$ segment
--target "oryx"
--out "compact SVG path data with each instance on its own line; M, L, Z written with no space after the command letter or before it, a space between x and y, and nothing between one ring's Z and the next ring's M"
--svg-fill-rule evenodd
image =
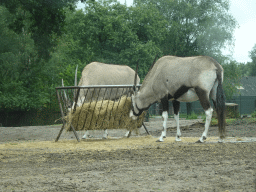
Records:
M140 79L138 75L136 75L137 81L134 82L135 71L128 66L124 65L120 65L108 64L97 62L92 62L84 67L81 78L79 82L78 86L97 85L127 85L138 84L140 83ZM115 100L119 99L122 95L127 94L127 92L132 90L127 89L117 90L111 91L103 89L99 90L91 90L81 89L78 98L77 102L77 106L81 106L84 102L88 102L87 99L100 100L104 99L105 100ZM107 138L108 133L106 128L104 132L103 138ZM87 130L82 138L85 139L87 138L88 131ZM125 135L128 136L129 132ZM74 109L74 103L72 107Z
M132 108L129 115L135 120L143 111L149 108L151 104L160 101L163 105L163 111L162 116L164 121L163 124L163 131L158 141L162 142L166 135L166 125L168 117L168 100L172 100L174 111L174 118L177 124L177 130L176 141L181 141L180 137L181 135L179 124L179 114L180 102L192 102L198 100L205 111L206 117L205 130L198 142L204 142L206 139L213 111L210 104L210 96L212 100L217 113L220 138L220 142L225 136L225 97L222 86L223 78L223 69L221 65L211 57L205 56L187 57L165 56L158 59L145 78L139 91L132 96Z

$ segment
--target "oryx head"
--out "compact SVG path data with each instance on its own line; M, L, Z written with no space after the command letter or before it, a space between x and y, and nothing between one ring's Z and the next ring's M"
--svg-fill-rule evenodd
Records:
M135 99L136 101L137 90L137 86L136 88L137 82L137 78L138 66L138 62L137 64L135 74L134 83L133 90L134 88L134 93L131 98L131 107L130 114L129 116L134 120L136 120L139 115L139 111L136 104Z

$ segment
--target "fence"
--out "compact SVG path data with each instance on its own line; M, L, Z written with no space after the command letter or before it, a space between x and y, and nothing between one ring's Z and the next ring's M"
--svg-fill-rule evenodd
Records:
M226 100L226 103L234 103L238 104L238 109L240 114L249 114L253 113L256 109L256 96L234 96L232 99L228 100ZM193 111L197 114L205 113L199 101L194 101L196 102L187 103L181 102L180 105L180 114L188 114L188 110ZM161 103L155 103L150 107L148 111L150 116L159 115L163 114L162 113L162 107ZM173 115L173 111L172 102L169 102L169 115ZM213 107L213 104L211 100L211 104ZM189 110L187 109L190 108Z
M55 120L60 119L61 115L60 111L55 108L49 107L38 110L26 111L16 111L6 112L4 111L0 112L0 126L8 127L21 126L31 126L46 125L50 125L55 124ZM238 104L239 108L239 114L250 114L256 110L256 96L235 96L230 100L225 101L228 103L234 103ZM162 114L162 108L161 103L155 103L150 107L148 111L150 116L157 116ZM194 102L190 103L191 111L193 111L197 114L204 113L199 101ZM180 114L187 114L187 108L186 103L181 103L180 108ZM172 104L170 101L169 110L169 115L173 115L173 109ZM52 96L51 99L57 101L56 96ZM61 124L61 121L56 122Z
M56 123L55 121L61 117L60 112L61 111L56 111L49 108L43 108L45 109L26 111L18 111L4 112L0 112L0 126L9 127L31 126L46 125L51 125ZM56 122L59 123L61 122Z

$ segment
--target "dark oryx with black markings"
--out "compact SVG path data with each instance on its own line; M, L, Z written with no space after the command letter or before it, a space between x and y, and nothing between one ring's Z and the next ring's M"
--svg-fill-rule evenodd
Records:
M210 96L213 101L217 113L220 138L220 141L225 138L225 97L222 86L223 78L223 69L221 65L212 58L207 56L187 57L164 56L157 61L148 73L143 82L139 91L132 96L132 109L130 112L130 117L136 119L143 111L148 109L153 103L160 101L163 105L163 111L162 116L164 120L162 133L158 141L162 141L166 136L166 125L168 117L168 100L172 100L174 111L174 115L177 125L177 130L176 141L181 141L180 137L181 135L179 124L179 114L180 102L191 102L199 100L205 112L206 116L205 130L198 142L205 142L212 116L213 109L211 108L210 101Z

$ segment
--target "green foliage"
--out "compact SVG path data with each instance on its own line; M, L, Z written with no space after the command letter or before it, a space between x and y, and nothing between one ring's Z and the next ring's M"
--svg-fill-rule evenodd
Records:
M256 116L256 109L251 115L251 117L255 118Z
M175 1L161 0L157 1L153 0L136 0L135 5L137 6L142 4L151 6L154 5L159 11L168 23L168 34L164 40L163 45L163 53L166 54L181 56L204 55L212 56L215 58L221 56L221 49L232 44L233 39L232 35L233 31L237 24L234 18L229 13L229 3L225 0L216 0L194 1L189 0Z
M127 7L114 0L85 1L85 10L74 10L76 0L37 1L3 0L0 4L0 80L0 110L25 110L36 109L47 106L52 102L51 96L55 94L55 87L62 85L60 79L64 79L65 86L74 85L75 69L78 64L78 81L84 66L93 61L128 65L134 69L139 62L139 76L143 80L156 56L160 57L167 54L180 56L205 55L212 56L222 63L220 49L232 43L232 32L236 24L233 18L228 12L229 5L227 1L221 0L192 1L190 0L174 1L162 0L158 1L150 0L136 0L133 7ZM241 68L232 63L223 65L225 70L224 81L228 81L225 87L225 93L231 96L234 92L234 87L237 83Z
M15 110L28 110L42 107L44 105L49 101L49 96L53 90L50 82L54 76L51 72L52 66L40 59L37 52L35 50L35 44L29 32L27 23L25 22L21 33L18 33L12 30L9 26L13 21L14 16L4 7L0 7L0 24L1 26L0 31L1 35L0 40L1 40L0 49L0 90L1 94L0 99L0 110L10 111Z
M52 38L55 33L59 36L63 33L63 29L65 24L65 8L67 7L72 10L74 10L74 3L78 0L57 0L51 1L39 0L35 1L29 0L30 1L10 0L1 0L0 5L5 6L13 17L12 23L9 23L9 28L15 32L21 34L24 27L28 24L28 31L32 33L31 36L35 43L35 48L37 49L39 57L45 59L49 59L50 52L53 47L57 45L57 38Z
M256 44L255 44L251 51L249 53L250 58L254 61L252 62L256 62Z
M197 119L198 117L198 116L193 110L191 114L187 116L187 119L191 119L189 120L193 119Z
M238 94L239 92L237 88L239 85L240 87L240 83L242 75L242 74L240 70L239 64L235 61L229 61L231 62L222 65L222 66L224 70L224 77L223 86L226 97L226 99L231 99L233 95L237 93Z
M248 62L247 65L249 69L249 76L256 76L256 43L250 52L249 51L249 56L252 60L252 62Z

